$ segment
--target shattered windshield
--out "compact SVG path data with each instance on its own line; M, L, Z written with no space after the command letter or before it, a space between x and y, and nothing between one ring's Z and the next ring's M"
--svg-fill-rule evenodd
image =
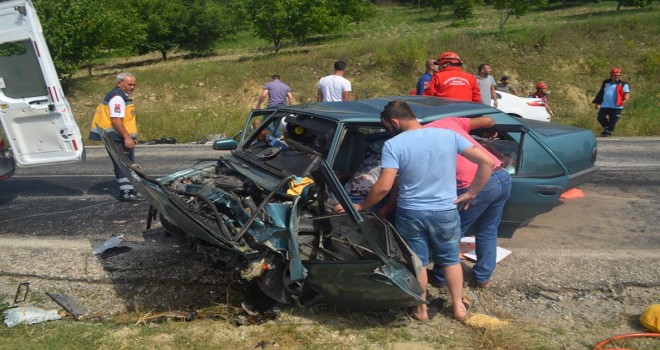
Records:
M336 123L319 117L298 114L287 112L277 112L263 120L255 120L252 125L256 129L247 140L234 154L267 171L283 176L293 175L300 176L307 176L314 168L318 157L326 159L337 127Z

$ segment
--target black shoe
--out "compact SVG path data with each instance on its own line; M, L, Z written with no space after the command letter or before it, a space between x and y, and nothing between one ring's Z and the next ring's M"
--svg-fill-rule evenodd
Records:
M144 199L133 190L121 190L120 193L119 198L118 196L119 201L126 202L140 202L144 200Z

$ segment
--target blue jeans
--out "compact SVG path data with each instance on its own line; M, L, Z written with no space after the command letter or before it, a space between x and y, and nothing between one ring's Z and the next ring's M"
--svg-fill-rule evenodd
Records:
M497 229L501 221L505 204L510 195L512 183L510 175L503 169L499 169L491 175L490 179L467 209L459 211L461 222L461 237L470 229L474 227L477 261L473 269L477 282L485 282L489 280L495 269L496 265ZM430 273L430 277L441 283L445 283L441 269L434 268ZM458 195L464 193L467 189L459 189Z
M455 209L440 211L433 211L415 210L396 208L396 214L395 225L397 230L413 251L417 254L424 266L429 265L429 250L436 266L452 266L460 263L459 254L460 230L460 218L457 210Z

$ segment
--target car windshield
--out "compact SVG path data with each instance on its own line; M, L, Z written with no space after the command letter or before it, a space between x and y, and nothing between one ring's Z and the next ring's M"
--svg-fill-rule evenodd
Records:
M284 112L277 112L261 121L252 122L256 127L254 133L249 137L244 145L233 153L238 156L268 171L281 176L295 175L300 176L308 176L315 166L315 159L319 157L326 159L337 127L335 122L314 116Z

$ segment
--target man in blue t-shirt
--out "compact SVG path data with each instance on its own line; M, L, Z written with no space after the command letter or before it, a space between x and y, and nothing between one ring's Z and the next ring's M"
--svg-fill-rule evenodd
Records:
M377 180L362 203L354 205L357 210L365 210L375 205L387 195L398 177L399 189L395 225L398 231L426 267L429 263L429 250L435 263L441 266L446 277L449 292L452 298L453 317L459 320L466 319L467 311L462 298L463 278L459 257L460 219L457 209L467 208L489 179L494 163L487 154L453 131L439 128L424 128L417 120L410 106L404 101L396 100L387 104L381 114L381 122L387 130L395 136L386 142L382 151L381 172ZM457 197L456 192L456 154L460 154L478 165L477 173L473 182L465 193ZM413 307L412 316L420 320L428 319L426 303ZM422 290L426 291L428 281L426 269L422 269L419 275L419 280ZM426 297L426 292L421 296Z
M598 112L597 118L602 127L604 128L600 135L602 137L612 136L613 132L622 112L624 106L629 99L630 88L628 84L621 80L622 69L614 67L610 73L610 78L603 81L600 89L596 97L593 101Z
M424 74L420 77L416 86L416 95L423 95L424 92L428 87L432 79L434 74L439 71L439 66L437 65L435 60L431 59L426 61L426 70Z

